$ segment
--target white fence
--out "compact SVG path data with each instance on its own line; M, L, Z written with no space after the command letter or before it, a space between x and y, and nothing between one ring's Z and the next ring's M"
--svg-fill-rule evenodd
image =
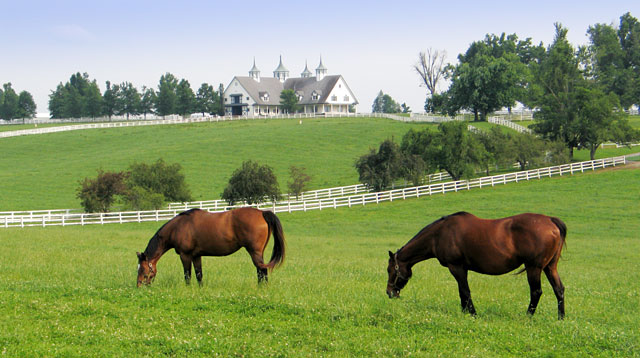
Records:
M530 129L521 125L517 124L505 119L498 117L489 117L487 122L500 125L508 127L517 131L521 133L532 133L534 132Z
M626 164L625 156L576 163L486 177L469 180L455 181L373 193L368 193L339 197L306 200L302 201L291 201L284 203L272 203L254 206L259 208L276 212L291 212L296 211L319 210L332 208L357 206L424 196L492 186L541 178L567 174ZM70 213L66 214L38 214L19 216L8 216L0 217L0 227L55 226L99 224L156 221L164 221L170 219L179 213L182 209L168 210L83 214ZM224 207L217 211L227 210L234 207Z

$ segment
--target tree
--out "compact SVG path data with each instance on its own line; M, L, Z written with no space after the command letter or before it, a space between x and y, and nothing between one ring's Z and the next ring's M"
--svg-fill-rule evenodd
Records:
M612 25L604 24L597 24L589 27L587 33L590 38L590 45L588 49L593 63L593 77L606 93L616 93L623 108L628 108L632 105L640 103L639 97L640 93L637 88L640 83L640 23L627 12L620 19L620 27L616 30Z
M307 186L311 179L311 178L306 172L306 168L291 165L289 169L291 181L287 183L288 185L289 193L296 196L296 199L306 190Z
M158 87L156 102L156 113L162 117L176 113L177 94L176 91L178 85L178 81L176 77L170 73L161 76Z
M196 97L188 81L182 78L178 84L176 91L176 96L177 98L175 110L177 114L179 114L184 117L189 115L193 113L196 102Z
M470 109L474 114L475 120L485 120L488 114L503 107L513 107L520 92L517 88L522 86L526 78L526 67L521 61L516 52L517 46L517 37L514 33L506 37L504 33L499 37L495 35L486 35L485 40L472 43L466 53L458 56L459 64L448 69L448 77L452 80L448 92L447 110L451 115L460 109Z
M573 158L573 149L579 146L580 142L577 123L577 111L575 97L577 87L586 85L580 72L576 51L567 39L567 29L557 22L555 25L556 31L553 43L549 46L543 59L535 74L536 82L534 86L538 86L540 95L534 101L539 110L535 112L533 129L545 138L553 140L559 140L565 143L570 152L570 157Z
M106 172L99 170L96 179L86 178L79 182L80 186L77 190L77 198L81 200L81 204L86 212L108 212L111 206L115 201L117 195L125 194L126 186L124 182L126 174L122 172Z
M298 98L293 89L286 89L281 92L280 97L280 102L282 109L284 113L293 113L297 112L298 108Z
M140 111L144 116L145 120L148 113L153 113L153 109L155 105L157 99L156 94L153 88L148 88L143 85L142 91L142 95L140 103Z
M85 97L85 105L86 115L92 118L95 118L102 115L104 106L103 102L103 98L99 88L95 80L90 82L86 90Z
M381 191L390 186L394 181L402 176L402 169L403 161L402 154L398 145L391 140L387 139L381 143L378 151L372 148L369 153L362 156L356 161L355 166L359 174L359 178L360 182L366 185L370 188L376 191Z
M619 106L618 97L612 92L607 95L597 88L580 87L576 89L575 99L577 111L576 118L576 129L579 138L578 140L580 148L587 148L590 152L590 159L594 161L597 148L603 143L607 141L615 141L624 144L628 143L638 138L637 132L631 127L625 119L626 114L620 110Z
M119 106L117 115L126 115L126 119L128 120L130 115L137 115L140 111L141 100L140 95L137 89L129 82L124 82L119 86L119 90L117 94Z
M119 99L118 94L120 92L120 88L118 84L111 85L110 81L106 81L106 89L103 95L103 114L107 116L110 120L111 117L119 112L121 107L119 103Z
M411 182L415 185L419 185L425 177L427 175L435 172L438 168L437 155L438 157L438 145L439 137L437 133L426 128L420 131L415 130L412 128L403 136L400 148L403 155L403 177Z
M487 153L485 165L486 174L489 175L490 169L490 165L494 165L495 167L506 166L513 163L513 150L511 144L512 139L510 134L502 131L498 126L492 126L489 131L482 131L475 136L482 144Z
M36 113L36 105L31 94L26 91L21 91L18 97L18 117L25 118L31 118L35 117Z
M20 112L19 109L19 96L12 87L11 82L3 84L3 90L2 101L0 101L0 118L2 118L9 121L19 117Z
M527 133L516 133L511 136L510 145L512 155L512 159L516 161L520 166L520 170L525 170L529 168L535 167L543 161L545 157L545 142L533 134Z
M406 114L407 113L411 113L411 109L406 103L402 103L400 107L401 107L401 112Z
M475 172L475 168L479 167L486 155L486 151L481 144L468 130L468 126L466 122L458 121L442 122L438 128L440 132L440 137L439 142L440 146L437 158L439 164L439 168L446 171L451 176L453 180L459 180L463 177L471 177Z
M401 112L400 106L393 100L391 96L380 91L378 95L374 100L372 107L372 113L397 113Z
M217 93L212 86L206 83L202 83L201 87L197 91L195 102L195 110L200 112L204 117L205 113L214 114L218 114L220 102Z
M430 97L433 97L437 91L437 84L444 75L446 66L443 64L446 57L446 51L440 51L429 48L424 52L420 52L418 56L418 61L414 66L415 71L417 72L421 80L421 84L425 86L430 92Z
M225 200L232 206L235 202L243 201L249 204L254 204L263 202L266 198L275 202L279 199L280 195L277 179L270 166L265 165L261 165L256 162L249 160L242 163L241 167L235 170L221 196Z
M191 193L185 181L185 177L181 172L182 168L179 163L170 164L166 164L163 159L159 159L151 165L144 163L134 163L130 165L127 180L127 185L130 190L138 187L142 189L132 193L136 195L153 193L162 195L164 201L186 202L191 200ZM132 204L135 200L129 197L128 202Z

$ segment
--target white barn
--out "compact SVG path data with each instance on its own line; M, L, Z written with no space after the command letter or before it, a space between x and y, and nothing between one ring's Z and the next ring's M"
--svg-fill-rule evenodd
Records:
M280 103L280 94L283 90L290 89L298 96L299 113L322 114L345 114L349 112L350 106L354 108L358 103L353 93L341 75L327 75L327 70L320 59L319 65L316 69L316 76L312 77L307 65L299 78L290 78L288 70L284 67L280 57L280 63L273 73L273 77L262 78L254 60L253 66L249 72L249 76L235 76L224 91L224 97L225 114L230 115L257 116L270 116L283 114Z

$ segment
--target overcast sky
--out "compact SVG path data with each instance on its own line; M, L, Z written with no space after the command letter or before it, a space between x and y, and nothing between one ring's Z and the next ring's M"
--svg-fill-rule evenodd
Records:
M58 83L66 82L74 72L87 72L104 92L106 80L116 83L128 81L140 89L143 85L156 88L161 75L167 72L188 80L195 92L204 81L217 87L220 82L226 86L235 75L247 76L254 57L262 76L272 76L280 55L291 76L300 76L306 60L313 73L321 55L329 74L342 74L359 101L358 111L368 112L378 90L388 93L399 103L405 102L415 111L423 111L426 89L419 86L419 79L412 68L420 51L430 48L447 51L447 61L455 63L458 54L465 51L471 42L483 39L486 33L515 33L521 38L531 37L535 43L549 44L553 39L555 22L559 22L569 29L569 39L575 45L587 43L586 29L596 23L618 24L621 15L629 11L635 18L640 18L640 1L599 0L567 1L529 1L524 4L514 1L337 1L333 0L311 1L189 1L142 0L112 1L58 1L0 0L0 84L11 82L16 92L27 90L33 95L40 113L48 112L48 96Z

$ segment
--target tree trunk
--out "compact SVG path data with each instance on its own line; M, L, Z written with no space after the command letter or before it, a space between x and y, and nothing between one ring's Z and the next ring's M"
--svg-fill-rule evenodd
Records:
M592 144L590 146L590 160L595 160L595 153L597 149L598 145Z
M478 115L478 110L476 109L474 109L474 121L478 121L479 120Z

